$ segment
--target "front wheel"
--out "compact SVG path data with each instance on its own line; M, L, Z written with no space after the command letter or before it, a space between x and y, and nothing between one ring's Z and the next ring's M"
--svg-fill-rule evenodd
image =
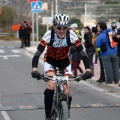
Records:
M60 101L58 110L59 114L59 120L68 120L68 106L66 101Z

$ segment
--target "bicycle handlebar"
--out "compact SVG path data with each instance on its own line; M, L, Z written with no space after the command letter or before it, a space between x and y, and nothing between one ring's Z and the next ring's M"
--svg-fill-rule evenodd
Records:
M73 80L70 79L69 81L77 81L78 82L82 80L85 80L83 75L81 74L82 75L74 76L68 76L68 78L73 78ZM41 75L41 79L45 81L45 82L49 81L49 80L54 78L54 76L50 76L43 74Z

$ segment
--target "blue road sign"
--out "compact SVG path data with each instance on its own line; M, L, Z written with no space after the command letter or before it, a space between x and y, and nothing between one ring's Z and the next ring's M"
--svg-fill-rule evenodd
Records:
M32 12L37 13L41 13L42 11L42 2L40 1L35 1L37 2L32 2L31 5Z

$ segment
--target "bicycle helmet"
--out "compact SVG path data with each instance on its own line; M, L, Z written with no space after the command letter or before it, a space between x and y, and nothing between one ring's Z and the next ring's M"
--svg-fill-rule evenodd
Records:
M56 14L53 19L53 25L61 27L67 27L69 25L70 19L69 15L61 13L62 14Z

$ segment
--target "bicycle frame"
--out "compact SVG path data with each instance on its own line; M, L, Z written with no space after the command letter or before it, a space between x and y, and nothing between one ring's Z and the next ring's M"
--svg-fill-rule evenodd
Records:
M65 101L67 102L68 100L68 95L64 93L64 89L62 84L60 82L59 80L57 84L56 84L53 98L53 103L52 107L51 118L55 112L55 118L58 118L59 114L58 109L59 109L59 105L60 101L64 100ZM59 76L59 74L56 75Z
M52 105L51 114L51 120L68 120L68 117L70 117L70 114L68 102L69 102L68 95L64 93L64 89L63 85L67 85L69 80L68 81L68 77L66 76L64 76L64 71L61 72L59 69L54 71L56 71L56 76L47 76L43 74L42 76L41 74L41 78L47 82L48 81L52 79L55 83L56 84L54 92ZM73 78L75 82L78 78L80 80L78 81L83 80L83 75L78 75L80 76L69 76L69 78Z

